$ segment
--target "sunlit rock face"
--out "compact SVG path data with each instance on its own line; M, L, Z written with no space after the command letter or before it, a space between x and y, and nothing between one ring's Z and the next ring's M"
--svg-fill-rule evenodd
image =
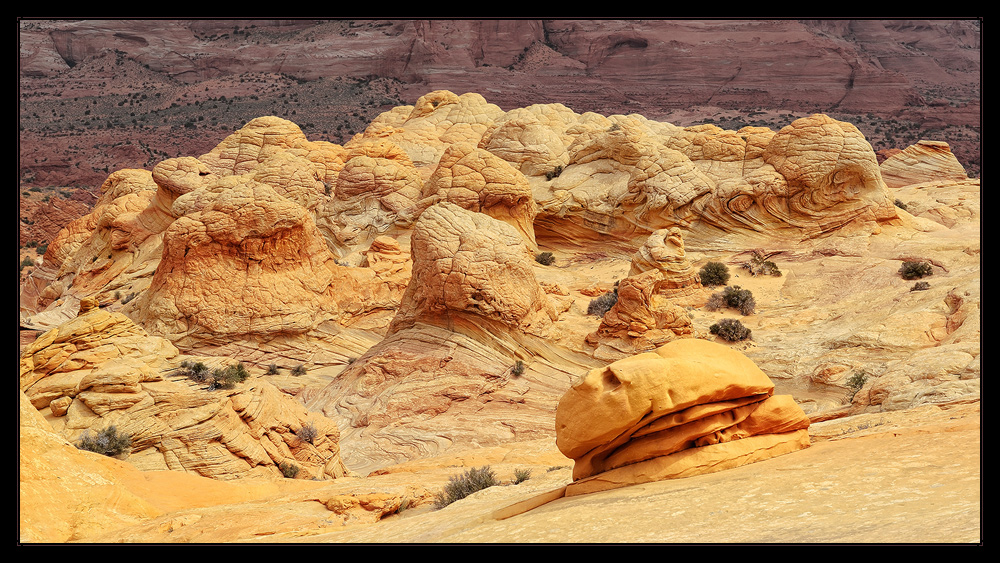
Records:
M557 445L562 453L575 460L573 490L580 492L715 471L786 453L809 446L808 419L790 396L772 396L774 388L769 378L743 354L719 344L698 339L680 339L652 351L627 358L590 372L561 398L556 414Z

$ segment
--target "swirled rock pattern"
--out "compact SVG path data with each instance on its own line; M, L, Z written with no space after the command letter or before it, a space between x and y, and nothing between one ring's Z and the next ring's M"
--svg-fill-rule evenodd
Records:
M132 437L128 460L139 469L184 471L224 480L254 476L282 478L281 464L298 466L302 477L335 478L347 474L339 458L338 425L325 417L309 414L304 407L259 377L252 377L230 389L212 389L178 374L181 358L176 348L163 338L152 336L121 313L110 313L97 307L96 299L84 299L80 316L44 334L25 351L20 364L20 386L24 396L68 440L77 441L84 432L97 432L111 425ZM308 425L315 430L308 441L299 430ZM222 367L225 361L206 359L212 367Z
M912 184L934 181L962 181L968 179L965 169L951 151L949 144L943 141L922 140L887 158L880 165L881 174L888 188L897 188Z

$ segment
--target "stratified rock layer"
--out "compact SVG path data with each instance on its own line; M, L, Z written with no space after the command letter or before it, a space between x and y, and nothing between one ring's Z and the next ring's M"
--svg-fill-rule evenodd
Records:
M654 351L627 358L590 372L561 398L556 414L557 445L563 453L574 460L574 483L567 488L568 495L662 479L694 475L738 466L809 446L808 419L790 396L772 396L774 387L769 378L742 354L722 345L698 339L682 339L667 344Z
M49 422L69 440L76 440L86 431L96 432L112 425L131 436L131 453L127 459L139 469L185 471L224 480L251 476L281 478L283 464L301 468L300 477L335 478L347 474L339 458L339 431L334 421L307 412L304 407L261 378L253 377L229 389L213 387L184 377L177 349L163 338L151 336L121 313L110 313L97 307L94 299L84 299L79 317L47 332L27 348L20 362L20 387L27 400L49 418ZM315 429L308 441L300 431L306 425ZM210 368L223 368L224 361L208 360Z
M962 181L968 178L964 168L952 153L947 142L940 141L922 140L886 159L880 165L882 177L889 188L899 188L907 185L933 181L937 182L948 181Z

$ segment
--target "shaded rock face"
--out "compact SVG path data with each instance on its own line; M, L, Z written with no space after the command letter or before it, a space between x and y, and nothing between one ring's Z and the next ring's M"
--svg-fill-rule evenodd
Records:
M339 458L339 430L331 420L308 413L304 407L265 381L252 377L230 389L213 389L179 375L180 356L177 349L165 339L149 334L120 313L110 313L97 307L95 299L84 299L79 316L46 333L29 346L20 360L20 386L24 395L68 441L76 441L86 432L97 432L112 425L132 437L128 460L139 469L187 471L224 480L254 476L280 479L282 463L300 467L302 477L335 478L347 474ZM300 437L305 426L315 429L310 441ZM222 367L222 362L207 360L214 367Z
M592 371L561 397L556 414L557 445L563 453L574 460L573 483L566 490L569 495L655 480L712 472L808 447L808 419L790 396L773 396L773 383L747 357L727 347L698 339L685 339L666 344L655 351L637 355Z

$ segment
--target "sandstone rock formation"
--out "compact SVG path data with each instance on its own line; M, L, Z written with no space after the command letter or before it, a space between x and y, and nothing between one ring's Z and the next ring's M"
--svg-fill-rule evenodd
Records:
M889 188L896 188L931 181L960 181L968 179L965 169L952 153L947 142L926 140L922 140L888 158L880 164L881 175Z
M308 413L304 407L263 380L254 377L229 389L211 389L180 374L180 357L176 348L165 339L147 333L121 313L110 313L97 307L96 299L83 299L80 316L42 335L22 354L20 370L20 388L27 400L68 440L77 440L85 431L99 431L111 425L132 436L129 462L140 469L186 471L223 480L252 476L280 478L282 464L299 466L301 477L334 478L347 474L340 460L337 425L329 419ZM314 437L308 441L297 432L306 425L315 428ZM222 367L223 361L208 359L212 367Z
M509 440L532 439L545 435L546 410L553 408L565 367L556 367L550 360L554 351L542 339L558 315L535 278L533 257L520 233L508 224L443 201L424 210L414 226L412 237L413 275L386 336L318 392L303 393L302 398L309 408L343 421L342 441L348 466L359 471L384 466L387 462L431 455L452 445L494 444ZM568 354L570 366L585 361Z
M601 359L620 359L637 353L649 351L674 338L693 336L692 322L684 306L703 304L706 296L698 274L686 257L680 228L655 230L632 258L629 276L619 281L616 289L617 301L603 316L597 331L588 335L587 342L595 347L594 356Z
M747 252L763 248L783 263L780 279L740 278L757 296L758 312L746 321L756 340L736 345L783 388L810 390L801 408L820 417L829 412L881 412L978 396L979 358L978 182L930 182L887 190L871 147L854 126L819 114L798 120L778 132L760 126L731 131L710 124L682 127L636 115L579 114L560 104L537 104L504 112L478 95L436 90L411 105L386 111L344 146L308 139L297 124L272 116L252 120L202 156L164 159L150 171L126 170L110 174L94 212L62 232L22 292L23 326L45 331L74 317L82 300L131 317L135 329L215 366L240 358L256 372L273 363L276 369L225 397L233 407L191 399L226 444L204 475L246 474L255 463L272 475L283 459L316 457L291 437L313 415L338 428L343 465L362 474L395 463L482 445L553 437L551 414L573 378L598 366L704 333L720 314L700 309L709 291L699 287L694 265L715 258L736 265ZM164 386L181 398L199 392L191 382L162 373L182 360L177 350L166 367L151 369L150 359L100 357L71 374L37 375L25 394L61 428L77 433L121 412L145 412L148 390ZM309 407L309 416L280 407L271 427L238 405L274 399L278 391ZM899 263L927 259L934 269L930 289L915 292L900 286ZM618 303L601 321L585 313L589 298L611 289L617 279ZM146 447L135 463L151 468L171 467L166 455ZM268 462L236 435L269 436ZM861 390L847 389L851 373L866 369L870 376ZM338 474L313 462L304 475ZM552 252L554 261L534 261L541 250ZM892 196L910 203L907 211L892 205Z
M769 378L742 354L722 345L698 339L683 339L666 344L655 351L627 358L590 372L561 398L556 415L556 438L560 451L574 460L573 483L566 488L567 496L656 480L694 475L733 467L809 447L808 419L790 396L772 396L774 388Z

